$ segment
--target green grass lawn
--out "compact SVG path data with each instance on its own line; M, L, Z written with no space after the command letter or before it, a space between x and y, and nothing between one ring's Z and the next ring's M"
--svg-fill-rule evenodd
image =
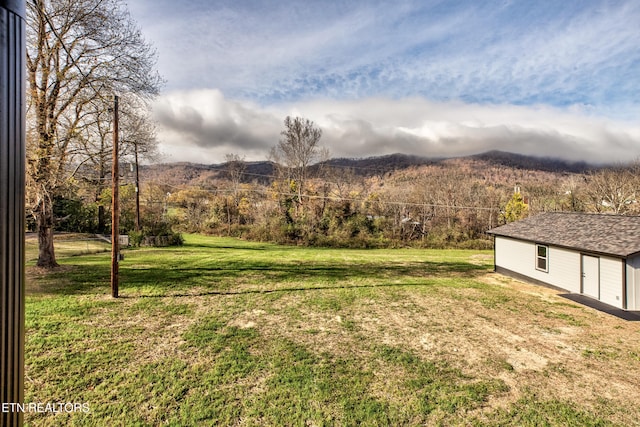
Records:
M348 250L298 248L188 235L184 247L128 249L120 266L120 299L109 297L110 253L102 253L60 258L61 269L50 273L27 267L26 402L71 402L88 404L89 412L25 414L26 425L146 426L233 425L472 425L476 426L637 425L640 415L640 399L636 381L640 378L640 325L619 320L560 298L554 291L517 282L492 274L492 252L453 250Z
M55 252L57 257L63 258L104 252L108 252L112 249L110 244L92 234L74 233L63 233L55 235ZM26 262L30 264L35 263L38 258L38 243L36 234L31 232L26 240Z

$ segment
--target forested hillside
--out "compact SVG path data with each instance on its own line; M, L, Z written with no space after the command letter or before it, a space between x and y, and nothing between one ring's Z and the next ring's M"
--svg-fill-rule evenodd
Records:
M639 211L635 196L639 181L637 165L598 167L552 159L537 158L500 152L491 152L468 157L432 159L399 154L361 159L330 159L309 166L303 189L291 170L275 162L246 162L238 158L222 164L208 165L185 163L146 165L140 169L140 205L143 233L194 232L239 236L248 239L310 245L371 247L406 245L436 247L489 247L491 242L484 232L497 225L543 211L577 211L634 214ZM96 225L92 216L98 205L109 212L110 194L106 190L98 202L78 199L93 193L87 188L79 187L59 208L58 230L91 231ZM121 194L121 222L124 232L135 232L135 190L132 169L124 168L125 172ZM82 211L82 221L76 219Z

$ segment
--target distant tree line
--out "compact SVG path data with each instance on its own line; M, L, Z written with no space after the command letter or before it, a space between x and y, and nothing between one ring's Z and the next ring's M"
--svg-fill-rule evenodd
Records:
M172 224L175 230L236 236L248 239L302 245L345 247L396 247L400 246L490 248L492 243L486 232L490 228L543 211L570 211L621 214L640 214L636 196L640 183L638 163L597 169L584 173L535 173L506 167L480 174L464 167L433 165L380 174L363 175L347 167L330 166L327 153L320 145L321 132L308 119L288 117L280 140L269 155L277 168L267 184L243 174L247 166L239 155L231 154L227 157L226 176L205 184L175 188L161 183L147 183L145 188L149 212L162 205L164 219Z
M224 174L215 180L197 185L171 185L161 182L143 182L140 195L143 230L135 230L135 191L132 172L126 166L121 193L121 225L124 231L130 233L134 243L143 243L146 235L175 235L180 232L196 232L291 244L340 247L395 247L406 246L431 247L490 248L492 243L486 232L490 228L543 211L570 211L621 214L640 214L640 206L636 199L640 185L639 163L591 170L585 173L541 173L505 167L475 171L463 164L416 166L385 173L362 174L349 167L331 166L328 153L321 146L321 131L308 119L287 117L281 138L270 154L276 170L267 180L246 174L246 161L236 153L227 155ZM76 180L67 192L58 197L54 206L58 230L97 232L110 223L101 224L99 209L110 210L110 189L85 180Z

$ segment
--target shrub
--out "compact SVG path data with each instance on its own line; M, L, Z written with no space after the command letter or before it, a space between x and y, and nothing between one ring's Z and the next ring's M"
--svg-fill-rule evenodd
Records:
M141 231L133 231L129 232L130 243L134 246L152 246L156 247L165 246L180 246L184 243L184 239L180 233L176 233L171 229L171 225L165 222L160 222L143 226Z
M131 245L136 247L140 247L144 237L144 234L140 231L131 231L128 233L129 237L129 241Z

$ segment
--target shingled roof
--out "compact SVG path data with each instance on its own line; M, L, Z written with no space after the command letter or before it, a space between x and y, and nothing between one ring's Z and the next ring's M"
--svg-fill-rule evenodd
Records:
M626 216L606 214L596 214L557 212L546 212L489 230L490 234L518 239L555 246L620 257L628 257L640 252L640 216Z

